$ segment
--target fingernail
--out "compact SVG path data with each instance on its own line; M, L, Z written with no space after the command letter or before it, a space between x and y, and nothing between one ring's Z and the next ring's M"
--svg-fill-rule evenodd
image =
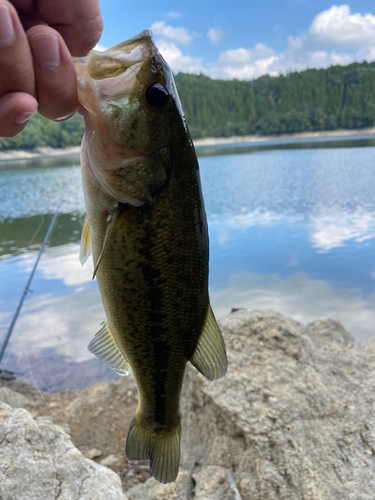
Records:
M29 38L29 41L34 59L41 66L48 69L53 69L60 65L60 53L58 40L56 36L44 33L42 34L36 34Z
M15 33L12 18L8 6L3 4L4 5L0 5L0 46L7 46L11 44L15 38Z
M64 116L60 117L54 119L54 121L58 122L66 120L70 118L75 114L77 110L74 110L74 111Z
M15 116L15 120L14 120L16 124L23 124L27 122L37 111L37 108L35 111L31 112L20 112Z

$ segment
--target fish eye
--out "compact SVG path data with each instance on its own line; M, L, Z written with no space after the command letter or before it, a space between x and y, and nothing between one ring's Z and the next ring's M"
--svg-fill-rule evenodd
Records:
M168 104L169 100L169 92L164 86L159 83L154 83L149 86L146 90L144 95L147 103L150 106L157 109L162 109Z

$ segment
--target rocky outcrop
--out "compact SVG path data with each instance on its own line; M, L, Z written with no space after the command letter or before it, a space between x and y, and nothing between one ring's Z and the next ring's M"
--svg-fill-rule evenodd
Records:
M112 468L120 475L128 500L375 500L375 339L360 344L335 320L323 319L305 326L274 311L238 310L220 322L227 346L229 365L228 373L222 380L209 382L188 364L181 402L182 424L181 471L175 483L163 485L148 477L148 465L129 463L123 458L126 433L137 404L133 378L129 378L79 391L23 397L9 390L0 390L0 397L16 409L0 404L0 500L69 499L122 499L118 478L111 471L83 457L64 432L46 419L52 415L71 432L72 440L86 455ZM23 405L33 413L35 421L29 413L16 408Z
M375 496L375 339L358 345L338 322L330 319L320 320L306 326L272 311L257 311L239 310L220 321L228 350L229 368L227 375L221 381L209 382L192 368L188 367L182 398L182 469L197 470L209 464L231 469L243 500L373 500Z
M0 500L49 500L53 499L66 500L127 500L122 491L120 479L114 472L85 458L74 446L68 436L62 429L50 422L39 419L34 420L29 412L23 409L15 409L4 403L0 403Z
M0 387L0 402L6 403L7 404L13 408L22 408L28 403L29 399L22 395L6 387Z
M144 483L133 487L127 491L127 493L129 500L190 500L193 495L193 481L190 472L186 471L180 471L179 475L174 483L164 484L159 483L153 478L151 478Z
M232 475L230 471L221 467L209 466L202 469L199 474L194 474L193 477L195 482L194 495L194 500L242 500Z
M242 500L230 471L221 467L209 466L202 469L199 474L195 474L191 475L189 471L180 472L175 483L165 484L158 483L154 478L150 478L146 483L135 486L126 492L130 500L228 500Z

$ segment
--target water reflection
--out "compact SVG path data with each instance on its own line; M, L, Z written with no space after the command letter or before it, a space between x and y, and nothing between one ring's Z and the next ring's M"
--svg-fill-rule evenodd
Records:
M375 185L374 148L353 148L351 149L334 149L267 151L251 155L237 155L202 158L200 162L207 211L210 216L221 220L247 213L265 214L270 213L286 217L291 216L303 219L314 213L331 210L339 220L341 211L351 212L361 208L366 212L374 210L374 189Z
M80 169L77 162L75 166L61 166L40 168L15 169L0 171L0 222L6 219L25 218L36 215L54 214L63 194L68 186L64 203L61 209L61 213L69 213L84 210L84 205Z
M284 278L276 274L257 274L249 272L240 272L230 276L228 280L228 286L222 289L212 289L210 295L213 308L219 318L230 312L228 305L229 299L232 306L240 308L242 307L254 309L274 309L305 324L324 317L331 317L339 320L349 332L353 332L357 341L362 341L375 337L375 291L365 297L360 289L342 288L337 288L327 280L316 279L304 273L292 274Z
M48 213L25 218L7 219L0 222L0 261L19 254L38 252L53 217L53 214ZM84 216L84 212L75 212L67 214L60 214L49 247L59 247L69 242L79 242Z
M203 186L209 223L211 248L210 273L211 301L218 318L228 313L232 307L275 309L305 323L324 316L336 317L359 341L375 336L375 190L374 147L331 149L268 150L250 154L204 157L200 159ZM52 217L67 182L70 187L49 247L42 258L32 285L34 292L28 296L16 326L6 358L6 367L37 381L40 387L52 390L82 386L116 376L86 350L86 346L98 330L104 317L96 282L92 280L92 261L81 267L78 257L80 236L84 215L84 207L79 169L71 166L0 171L0 343L4 337Z
M320 213L313 214L311 218L311 226L310 240L315 247L323 251L327 251L339 247L344 247L348 241L353 240L358 243L375 238L375 212L365 211L362 207L350 212L341 211L339 219L337 216L337 212L334 208L328 211L321 210Z

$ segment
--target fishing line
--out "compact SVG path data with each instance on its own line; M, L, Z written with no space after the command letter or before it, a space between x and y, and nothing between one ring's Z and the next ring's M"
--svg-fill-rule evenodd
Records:
M47 244L54 229L55 225L57 219L63 202L67 193L69 186L68 181L63 193L56 211L48 229L34 265L24 290L17 308L4 340L2 347L0 351L0 365L2 360L9 341L20 312L24 301L27 295L30 291L30 286L33 278L41 257ZM0 375L1 377L2 370L0 370Z
M40 222L35 231L27 246L28 247L29 247L33 244L34 240L38 234L44 223L45 218L44 215L40 215ZM0 378L2 373L4 373L4 371L7 365L7 363L9 359L9 352L7 352L8 357L6 356L2 359L4 359L3 367L2 371L0 368ZM17 375L17 377L24 375L24 373L20 372L15 372L15 375ZM0 325L0 330L2 329L7 331L9 327L1 327Z
M41 215L41 220L33 235L28 244L30 247L42 226L44 222L44 215Z

